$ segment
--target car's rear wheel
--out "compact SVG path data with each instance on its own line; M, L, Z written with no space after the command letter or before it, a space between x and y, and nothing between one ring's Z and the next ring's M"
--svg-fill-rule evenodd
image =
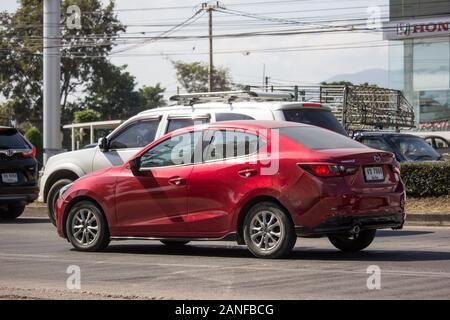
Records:
M376 235L376 230L365 230L355 234L347 234L343 233L339 234L329 234L328 237L331 243L338 249L345 252L355 252L360 251L368 247L373 241Z
M53 225L56 225L56 221L55 210L54 212L56 202L58 198L60 189L66 185L71 183L74 181L71 179L60 179L53 184L48 193L47 202L48 213L50 221Z
M0 218L6 220L13 220L19 217L24 212L25 208L25 206L23 205L9 205L6 210L0 212Z
M161 240L161 244L162 243L167 246L172 247L180 247L185 245L189 243L191 241L175 240Z
M293 224L285 210L275 203L269 202L262 202L253 206L249 211L244 220L244 241L253 255L260 258L280 258L285 257L290 253L296 242L296 236Z
M75 249L82 251L100 251L106 248L110 241L108 226L101 210L97 206L97 205L89 201L80 201L71 208L66 223L66 233L67 237Z

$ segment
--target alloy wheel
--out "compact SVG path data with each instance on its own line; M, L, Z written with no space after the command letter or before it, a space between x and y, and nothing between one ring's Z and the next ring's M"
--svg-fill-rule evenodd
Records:
M261 211L253 217L251 221L250 228L250 236L251 240L260 250L265 251L270 251L276 248L279 244L283 236L283 226L280 222L276 215L269 211Z

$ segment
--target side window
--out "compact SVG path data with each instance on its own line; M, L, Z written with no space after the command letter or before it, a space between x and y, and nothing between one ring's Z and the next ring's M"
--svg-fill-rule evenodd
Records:
M243 156L257 152L264 143L259 137L253 134L239 131L225 130L217 130L212 133L210 141L206 147L204 153L204 160L208 161L224 159Z
M159 125L159 120L154 120L150 121L140 121L135 123L131 125L126 128L115 137L111 140L110 147L111 149L134 148L139 148L144 146L155 140L154 139Z
M195 144L194 133L187 133L185 134L177 135L161 142L144 153L141 157L141 168L165 167L168 166L189 164L192 163L192 156Z
M449 146L447 142L440 138L435 138L436 147L439 149L444 148L448 148Z
M254 118L244 114L236 113L216 113L216 122L226 121L241 120L254 120Z
M361 139L361 143L365 144L367 146L372 148L389 152L393 152L392 148L381 138L375 137L364 137Z
M168 133L178 129L190 126L192 126L195 124L201 124L208 123L210 119L204 118L197 119L183 118L177 118L179 119L173 118L175 119L169 119L167 128L166 133Z
M426 143L427 143L431 146L433 147L433 139L431 138L427 138L425 139Z

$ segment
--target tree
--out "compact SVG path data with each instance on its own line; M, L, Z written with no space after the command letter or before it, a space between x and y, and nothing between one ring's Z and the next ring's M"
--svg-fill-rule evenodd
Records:
M138 90L139 108L142 110L147 110L167 105L162 94L164 93L165 89L160 87L160 83L158 83L153 87L148 86L144 86Z
M204 92L208 91L208 65L202 62L197 62L187 63L180 61L172 61L176 71L177 80L187 92ZM226 68L218 67L214 67L213 72L213 91L224 91L231 90L232 84L231 76Z
M42 127L42 66L43 9L42 0L20 0L18 9L15 14L0 13L0 65L0 92L8 101L14 111L13 117L19 122L28 120L37 126ZM61 6L62 14L65 18L68 5L78 5L82 11L81 24L81 29L68 29L66 23L62 23L61 96L61 107L63 112L68 103L67 98L78 87L91 82L104 70L111 66L106 57L113 47L112 40L121 32L126 30L114 13L114 2L111 1L103 8L100 0L64 0Z
M26 131L24 135L26 139L32 143L36 148L37 154L36 153L36 158L40 164L42 164L43 158L43 142L42 135L38 128L34 127L32 127Z
M101 114L98 112L91 109L86 109L74 112L73 116L74 120L73 122L76 123L92 122L99 121L101 118Z

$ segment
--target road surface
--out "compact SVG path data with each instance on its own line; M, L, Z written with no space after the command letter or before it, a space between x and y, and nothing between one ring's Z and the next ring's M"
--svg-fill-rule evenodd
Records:
M194 242L181 249L170 249L155 241L112 242L106 252L97 253L83 253L74 251L69 243L58 237L53 227L45 218L24 216L15 222L0 222L0 298L65 299L75 298L96 299L110 298L175 299L382 299L450 298L450 228L438 227L408 227L401 231L379 231L376 240L366 251L355 254L345 254L338 251L325 239L299 239L291 258L282 260L265 260L253 258L244 246L239 246L232 242ZM74 282L69 281L69 290L66 281L71 274L66 273L70 266L80 267L80 289L73 289ZM380 277L376 278L377 267L380 271ZM367 273L370 266L372 270L376 273Z

